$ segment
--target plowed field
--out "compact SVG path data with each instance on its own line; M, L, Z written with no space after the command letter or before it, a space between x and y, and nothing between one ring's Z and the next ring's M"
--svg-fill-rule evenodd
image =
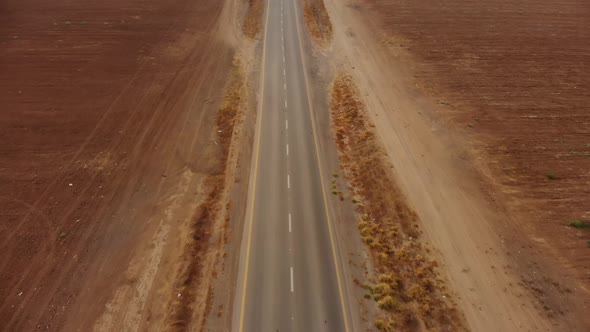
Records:
M138 269L136 277L127 272L130 258L139 253L139 239L150 239L159 224L164 223L171 234L154 237L147 264L157 264L163 255L156 249L166 245L165 238L179 238L175 226L191 219L195 204L209 193L205 176L223 172L221 147L216 143L216 114L232 61L232 49L219 37L217 21L222 13L223 1L151 0L62 1L6 0L0 6L0 259L0 328L12 331L70 328L89 329L111 296L115 287L143 283L145 277L155 278L154 271ZM135 325L134 314L155 318L141 312L149 306L150 300L139 286L139 293L127 306L140 309L128 315L115 326ZM189 208L182 217L176 213L190 200ZM180 181L186 189L177 194Z
M475 138L491 172L489 176L511 197L512 213L523 213L517 226L527 232L542 245L546 244L560 255L570 267L576 268L588 287L590 280L589 232L565 226L572 220L587 221L590 217L590 113L587 108L590 101L590 12L587 2L578 0L554 1L526 1L515 2L499 0L476 2L462 0L444 1L383 1L363 0L363 4L386 33L385 41L394 48L407 50L416 59L414 72L421 87L436 98L441 112Z

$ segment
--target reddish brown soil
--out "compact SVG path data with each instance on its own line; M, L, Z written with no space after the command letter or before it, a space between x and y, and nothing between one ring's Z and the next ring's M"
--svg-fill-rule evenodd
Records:
M390 43L408 50L417 60L415 71L418 80L426 91L438 100L441 114L449 117L479 142L476 147L482 151L484 161L491 170L489 176L510 198L510 208L518 227L541 244L537 252L553 252L568 266L574 268L586 288L590 290L590 231L570 228L564 225L571 219L590 220L590 114L587 109L590 102L590 31L588 2L580 0L553 1L547 0L526 0L517 2L497 0L475 2L466 0L438 1L385 1L363 0L362 6L390 37Z
M112 287L122 278L137 241L152 225L145 223L163 198L159 193L174 186L183 169L205 174L223 171L221 149L208 140L214 136L217 106L212 102L220 98L231 63L232 50L213 33L223 5L223 1L151 0L147 1L125 0L92 2L73 0L54 2L35 0L7 0L2 3L0 14L0 174L0 325L7 330L59 329L68 326L89 328L111 294ZM68 314L75 308L81 313L75 317Z

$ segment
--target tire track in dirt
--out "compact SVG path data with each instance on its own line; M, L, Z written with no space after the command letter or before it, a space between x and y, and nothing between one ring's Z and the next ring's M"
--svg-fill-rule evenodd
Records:
M122 162L113 167L112 172L119 171L123 169L133 167L133 164L140 162L137 160L145 147L148 150L166 145L159 142L166 139L165 135L174 127L176 117L166 114L166 110L170 107L169 103L162 104L154 114L149 119L140 116L142 106L149 107L149 105L142 105L144 99L150 91L140 97L140 101L133 110L122 128L126 132L133 130L137 133L124 136L117 136L115 142L108 151L116 151L124 142L122 141L131 139L138 140L132 154L125 156ZM80 190L74 200L70 201L66 208L60 212L63 218L56 222L66 224L68 218L71 214L83 201L84 196L89 197L99 196L101 192L95 188L100 185L104 179L102 175L98 174L94 174L89 180L85 179L88 184ZM54 256L51 260L56 260L52 263L47 262L47 254L35 255L29 269L25 274L26 281L32 281L33 284L40 284L44 276L55 271L54 265L63 258ZM66 260L66 264L63 269L61 276L54 282L50 280L50 286L52 283L51 293L56 293L66 283L73 278L74 271L80 270L79 263L70 260ZM96 223L87 228L81 237L78 234L79 229L70 230L66 237L66 241L72 241L67 238L77 238L78 247L73 247L74 251L81 250L88 244L84 243L91 237L95 237L95 230L104 226L100 223ZM41 195L41 196L32 207L36 207L28 212L25 219L21 220L23 223L31 217L31 211L41 211L42 202L47 199L48 192L51 191L59 177L56 177ZM61 173L66 175L76 161L77 156L81 155L85 145L89 145L93 135L99 131L100 124L92 130L92 135L85 140L82 147L74 153L74 158L67 165ZM29 311L32 309L24 305L20 305L16 313L11 316L12 322L18 324L14 320L19 318L21 312L27 315L26 323L37 320L35 317L31 317L31 312L25 312L23 307ZM39 304L35 292L26 292L24 296L19 299L20 303L24 304L28 302ZM174 90L182 89L184 84L181 79L178 79L178 84L174 83L169 89L168 93L174 96ZM180 68L175 73L171 81L176 81L179 75L183 75L191 71L186 71ZM140 74L141 68L145 65L145 61L138 71L134 73L132 80L126 85L125 89L128 89L130 85ZM196 61L196 56L190 55L181 66L185 66ZM124 195L124 200L128 200L135 190L129 187ZM54 301L54 298L45 297L44 303L38 307L47 308L47 304ZM20 284L12 288L12 295L14 296L23 283L25 278L22 278ZM103 214L110 210L108 206L103 205L99 210L99 214ZM146 163L139 163L144 166L138 170L143 174L150 166ZM205 21L211 22L210 26L206 28L209 32L216 23L215 16L213 16L213 21ZM52 252L51 248L44 247L36 252ZM199 55L200 50L197 43L193 49L194 54ZM156 125L161 126L155 133L148 138L148 132L153 132ZM61 229L72 228L68 225L55 231L54 238L57 238L57 235ZM162 74L167 68L161 68L154 76L156 77ZM34 264L41 264L45 263L44 267L40 270L36 269ZM171 151L165 159L172 161L174 156ZM205 81L201 75L195 75L196 78L201 78L199 88ZM2 305L0 312L5 309L9 302L5 301ZM134 175L132 182L139 183L140 178ZM114 101L109 108L109 112L113 109L118 102ZM220 63L223 61L218 61L214 71L219 71ZM100 123L105 123L106 115L101 118ZM111 202L114 201L116 196L110 196ZM176 24L172 24L168 31L172 30ZM200 60L202 63L207 57L203 56ZM6 255L8 260L15 255ZM195 133L195 138L192 140L193 144L197 141ZM139 121L133 119L136 114ZM129 129L129 125L134 125L133 129ZM158 43L161 43L165 36L162 37ZM41 283L45 284L49 281L46 280ZM43 287L46 294L47 292L46 287ZM186 118L190 114L186 112ZM159 44L155 44L157 49ZM197 97L193 96L193 101ZM27 283L28 287L32 283ZM23 318L22 323L26 322ZM222 44L217 47L223 47ZM6 264L3 269L7 268ZM176 84L176 88L172 87ZM73 224L73 220L69 223ZM70 294L67 298L71 298ZM185 91L185 94L190 93ZM119 101L120 95L117 98Z
M70 171L71 167L78 159L80 155L95 136L101 126L111 114L115 108L114 106L118 103L122 96L124 96L142 71L142 70L147 64L150 57L145 57L138 69L129 80L128 82L106 110L93 129L69 161L63 166L64 171L55 178L46 188L41 194L37 201L31 205L31 209L36 208L42 200L46 199L49 192L54 189L59 179L63 179L65 174ZM172 23L156 44L154 48L154 53L158 51L158 47L178 23ZM10 239L30 217L30 213L29 211L20 222L7 237ZM136 111L140 107L136 107L132 114ZM184 8L188 8L188 3L186 3ZM6 266L2 265L0 269L2 269Z
M165 104L160 109L155 111L152 116L147 119L142 117L143 121L133 122L134 115L137 115L142 106L140 102L134 109L123 127L122 131L127 131L127 126L131 124L136 124L136 128L141 129L135 148L129 159L135 161L142 152L151 150L154 147L142 147L146 139L148 132L154 131L155 126L158 126L158 130L149 138L156 144L161 141L161 137L162 133L169 132L171 124L173 125L174 118L167 114L167 105ZM21 282L37 284L49 270L54 268L50 265L45 265L44 269L38 270L35 263L39 263L47 258L42 257L38 257L38 262L33 261L29 270L23 274ZM95 185L94 181L100 174L96 174L81 191L77 199L74 199L64 210L62 219L57 223L63 225L65 219L69 217L74 210L79 205L81 198L90 196L90 192ZM181 76L184 72L180 70L175 73L167 90L164 95L174 96L173 91L177 90L180 86L185 84ZM198 64L199 68L207 58L198 48L194 48L192 52L181 65L179 68L183 68L190 63L194 63L194 57L201 57ZM61 278L57 280L51 292L52 293L58 288L64 278L71 275L68 266L75 270L76 261L69 261L64 269L69 272L62 274ZM85 245L86 241L94 232L93 227L87 229L83 235L79 236L72 235L80 239L78 248L74 251L80 251ZM124 141L121 135L116 144L113 145L109 152L116 151ZM217 20L212 20L206 31L211 31L211 28L217 24ZM12 296L20 289L22 289L21 284L17 284L13 291ZM210 36L207 43L211 43L217 36ZM84 147L77 151L75 156L79 155ZM29 276L29 273L32 273L38 277ZM197 92L203 82L203 79L197 89ZM40 306L45 306L50 299ZM54 234L59 233L61 229L58 229ZM13 317L18 317L18 311ZM90 134L94 135L96 129ZM29 300L25 297L23 301ZM143 124L146 120L148 124ZM89 141L89 137L84 144ZM196 73L195 77L200 76ZM137 77L137 71L134 76ZM183 100L182 97L177 100ZM97 128L101 125L98 123ZM191 113L187 112L187 116Z

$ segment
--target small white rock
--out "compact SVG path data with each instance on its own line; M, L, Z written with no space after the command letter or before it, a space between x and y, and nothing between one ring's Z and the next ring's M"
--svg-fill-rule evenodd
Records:
M71 183L69 183L69 187L72 187L74 185Z

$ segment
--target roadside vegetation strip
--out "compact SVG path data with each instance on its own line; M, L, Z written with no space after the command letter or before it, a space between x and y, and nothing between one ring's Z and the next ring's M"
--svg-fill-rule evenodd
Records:
M261 30L263 9L263 0L247 0L247 4L248 4L246 16L242 29L245 35L250 38L256 38Z
M183 254L184 265L180 267L173 294L173 298L170 323L171 327L178 330L185 330L189 327L199 323L194 321L194 317L198 315L206 316L210 305L211 293L211 287L201 283L204 263L207 259L213 227L222 224L227 219L229 205L227 199L227 195L234 180L233 174L236 167L237 159L232 157L234 142L239 139L241 120L244 108L247 107L247 96L244 71L239 60L234 60L229 84L222 104L218 112L216 121L217 133L214 144L218 146L219 164L205 180L206 187L210 189L206 200L196 211L192 218L191 231L192 232ZM195 313L195 302L207 299L204 313Z
M310 34L315 41L321 44L329 43L332 39L332 25L327 11L324 4L323 0L304 0L303 4L304 6L304 14L306 25Z
M340 72L333 82L331 109L332 122L339 153L339 160L345 178L350 186L357 212L358 228L364 242L370 249L378 277L369 285L362 285L367 291L365 298L374 300L379 309L379 318L374 321L375 327L381 331L391 331L395 329L466 331L463 315L456 308L437 269L437 262L429 258L430 251L422 242L417 215L408 205L393 178L391 167L385 159L385 152L378 142L366 113L350 75Z

